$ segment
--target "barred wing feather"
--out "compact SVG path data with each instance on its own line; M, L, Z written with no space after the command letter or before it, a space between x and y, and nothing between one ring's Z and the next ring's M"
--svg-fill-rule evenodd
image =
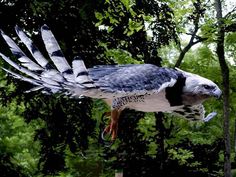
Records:
M30 52L33 57L35 61L26 56L24 52L20 49L14 41L1 30L1 35L8 45L13 54L15 55L19 62L19 64L15 62L8 57L1 53L0 54L1 58L4 60L17 70L25 74L26 76L17 73L4 68L5 71L10 74L16 78L29 82L37 86L34 90L33 88L32 91L42 89L49 90L54 93L57 92L61 92L67 94L68 92L73 95L75 91L77 95L82 94L84 88L93 88L94 86L93 81L89 77L87 73L86 75L87 70L82 60L78 63L77 58L73 62L73 70L66 60L54 36L47 26L45 24L41 29L42 38L49 56L52 61L54 66L50 64L48 60L47 60L33 43L31 39L24 33L22 29L17 26L15 28L17 34L20 39Z

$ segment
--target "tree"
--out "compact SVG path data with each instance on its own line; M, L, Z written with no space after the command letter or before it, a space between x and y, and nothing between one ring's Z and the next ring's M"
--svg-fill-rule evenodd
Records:
M229 126L229 122L230 114L229 116L230 111L229 98L229 70L225 57L224 46L225 32L223 19L222 12L222 8L221 1L219 0L215 0L216 16L218 25L218 29L217 42L216 52L218 56L222 74L223 86L224 86L223 93L224 102L223 100L224 107L223 105L224 129L224 135L225 149L224 156L225 160L224 165L224 173L225 177L230 177L231 175L231 171L230 152L230 137Z

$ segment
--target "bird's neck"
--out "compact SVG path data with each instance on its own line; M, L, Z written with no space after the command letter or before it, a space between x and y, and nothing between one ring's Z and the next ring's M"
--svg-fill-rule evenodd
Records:
M205 95L188 94L187 94L183 94L182 97L182 103L185 105L195 105L203 103L208 97L209 99L209 96Z

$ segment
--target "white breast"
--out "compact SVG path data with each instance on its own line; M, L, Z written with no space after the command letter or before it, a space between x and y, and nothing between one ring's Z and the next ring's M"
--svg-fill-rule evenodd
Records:
M138 111L147 112L166 112L175 110L182 107L183 106L170 106L170 104L166 98L165 95L165 91L163 91L157 94L147 95L146 94L142 102L133 102L129 103L126 107L131 108L129 109L134 109Z

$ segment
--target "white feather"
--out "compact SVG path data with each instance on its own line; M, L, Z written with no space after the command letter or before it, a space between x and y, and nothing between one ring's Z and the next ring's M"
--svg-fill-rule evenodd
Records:
M87 68L86 67L83 61L84 60L75 60L77 59L73 60L72 65L74 75L75 79L75 82L83 85L86 87L90 87L88 88L94 87L93 80L89 77ZM82 73L84 74L79 74Z
M64 57L63 56L59 57L57 56L53 56L53 53L57 51L61 51L61 50L54 36L51 31L50 31L46 25L44 25L43 27L42 25L41 32L42 38L45 45L47 51L50 56L50 57L54 63L57 68L61 73L66 71L67 70L72 68L70 66Z
M15 55L20 58L17 59L22 63L23 67L24 66L31 70L42 70L42 68L37 64L27 57L23 51L17 46L13 40L2 31L1 32L1 33L4 39L10 48L10 49L14 55Z
M40 77L34 73L30 71L25 68L20 66L11 60L7 57L1 53L0 52L0 56L8 63L16 69L35 79L38 80L40 80Z
M30 83L36 85L41 86L42 85L39 81L25 77L16 73L4 68L2 68L2 69L13 76L14 78L22 80Z
M45 25L44 24L41 28L41 33L43 41L45 45L47 51L51 59L58 70L62 73L64 78L66 78L66 80L70 82L74 82L74 77L73 73L67 73L67 71L72 71L72 69L70 65L69 65L62 52L54 36L49 28Z
M17 26L16 25L15 30L17 34L21 40L25 45L28 49L39 65L43 67L44 69L47 64L48 64L48 59L47 61L38 49L33 43L31 39L22 31L22 29ZM32 51L32 48L34 48L34 51Z

